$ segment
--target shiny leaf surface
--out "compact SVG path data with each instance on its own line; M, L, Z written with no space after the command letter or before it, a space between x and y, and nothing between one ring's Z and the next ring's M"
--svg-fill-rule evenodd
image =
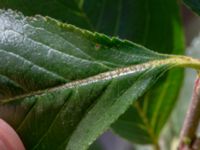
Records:
M100 1L92 0L71 0L73 1L57 0L41 1L37 0L29 2L21 0L0 0L0 7L5 8L11 8L19 10L28 15L32 15L39 14L51 16L60 20L74 24L80 27L105 33L109 35L114 35L131 40L138 43L146 46L151 49L164 53L182 54L184 49L183 34L179 13L179 10L177 2L173 0L164 0L162 1L158 0L154 1L148 0L98 0ZM113 125L114 131L131 141L142 143L157 143L160 131L166 122L176 102L183 76L182 70L176 70L168 72L164 77L163 76L148 94L143 97L137 104L128 110L126 114L118 121ZM162 110L162 114L158 113ZM46 7L49 9L42 9Z
M14 127L22 139L27 149L59 149L76 150L85 149L122 114L123 114L130 105L147 91L164 72L170 68L177 66L190 66L195 68L199 68L199 61L189 58L181 56L172 56L159 54L133 43L115 38L110 39L104 35L83 30L67 24L62 23L47 17L35 16L37 17L25 17L21 14L10 10L8 11L1 10L0 13L0 73L1 77L0 84L0 90L3 97L0 103L0 117L4 119Z

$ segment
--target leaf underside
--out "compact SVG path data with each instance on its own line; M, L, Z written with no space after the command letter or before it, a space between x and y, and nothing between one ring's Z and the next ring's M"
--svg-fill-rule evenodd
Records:
M136 44L126 41L122 41L116 38L109 38L104 35L83 30L70 25L59 22L48 17L43 17L39 16L33 17L25 17L21 14L10 10L0 10L0 17L0 91L2 98L0 104L0 118L4 119L14 127L22 139L27 149L53 149L82 150L87 149L90 144L102 133L136 100L146 92L165 71L181 62L174 60L171 56L158 54Z
M92 31L97 31L105 33L109 35L114 35L131 40L138 43L146 46L159 52L166 53L182 54L184 49L183 38L183 32L181 26L180 16L177 1L171 0L162 0L164 1L156 0L152 1L148 0L101 0L97 1L91 0L74 0L70 1L56 0L43 1L37 0L27 2L23 0L0 0L0 8L9 8L16 9L23 12L26 15L33 15L38 14L51 16L52 17ZM144 143L156 143L160 132L163 126L166 122L175 103L179 92L183 76L183 72L179 70L172 70L160 79L156 85L143 97L138 101L112 126L117 133L133 142Z

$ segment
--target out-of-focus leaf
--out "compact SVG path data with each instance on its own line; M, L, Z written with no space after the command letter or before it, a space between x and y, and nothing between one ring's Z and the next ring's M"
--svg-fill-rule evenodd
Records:
M36 0L31 1L23 0L0 0L0 8L10 8L18 10L22 12L26 15L31 16L38 14L45 16L49 16L55 18L59 20L65 21L83 28L90 29L92 28L90 23L86 15L80 7L81 3L82 0Z

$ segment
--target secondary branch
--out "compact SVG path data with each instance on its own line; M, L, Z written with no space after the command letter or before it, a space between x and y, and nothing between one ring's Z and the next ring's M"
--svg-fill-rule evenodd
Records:
M191 102L187 113L186 116L181 132L180 139L179 148L177 149L182 150L195 150L197 149L193 147L195 146L196 147L199 140L196 136L196 132L199 124L200 116L200 78L198 77L195 82L195 84L194 88ZM200 148L200 147L196 148L199 150Z

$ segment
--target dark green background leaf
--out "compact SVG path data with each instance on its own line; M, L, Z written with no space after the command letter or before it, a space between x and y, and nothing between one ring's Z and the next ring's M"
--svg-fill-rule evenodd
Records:
M32 16L36 14L40 14L44 16L50 16L57 19L71 23L83 28L89 29L91 28L86 15L85 15L80 6L81 6L81 1L83 0L47 0L49 1L43 0L36 0L32 1L24 0L0 0L0 7L3 8L10 8L18 10L24 13L25 15Z

